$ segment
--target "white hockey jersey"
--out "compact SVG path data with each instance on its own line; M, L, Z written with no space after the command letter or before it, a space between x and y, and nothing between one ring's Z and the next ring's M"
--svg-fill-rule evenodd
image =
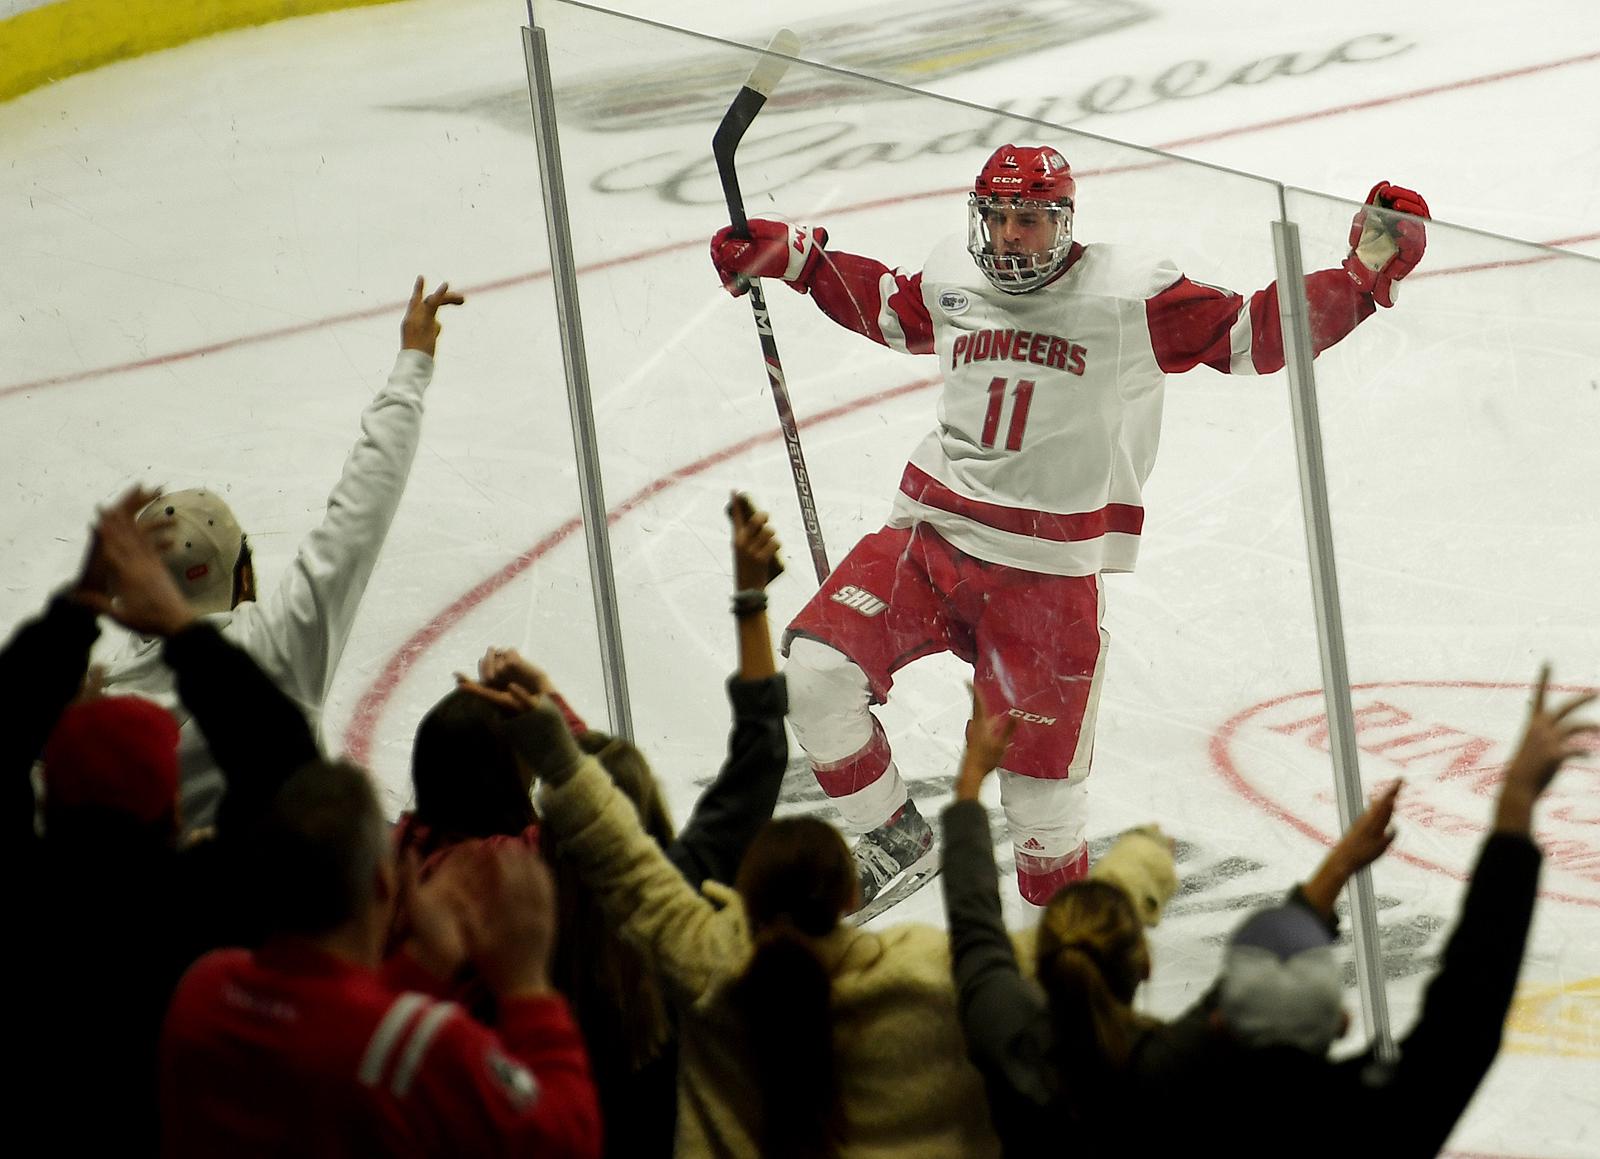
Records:
M1203 363L1223 372L1268 373L1283 366L1275 284L1250 297L1189 281L1172 263L1107 245L1073 246L1066 271L1041 289L1017 296L998 291L980 272L959 237L937 246L920 274L910 275L856 255L829 252L805 288L832 319L896 350L937 354L944 382L936 426L911 453L889 521L892 527L926 522L955 546L977 558L1042 573L1072 575L1133 570L1143 522L1142 488L1153 466L1159 439L1165 376ZM1340 268L1307 275L1316 350L1341 338L1375 307Z

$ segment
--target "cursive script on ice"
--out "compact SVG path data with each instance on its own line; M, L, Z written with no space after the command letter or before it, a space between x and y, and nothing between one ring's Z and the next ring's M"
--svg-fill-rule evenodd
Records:
M1395 57L1414 48L1416 43L1385 33L1369 33L1345 40L1327 50L1277 53L1228 68L1198 60L1179 61L1144 79L1126 74L1104 77L1073 94L1000 102L981 123L922 139L871 140L867 138L877 127L838 120L789 125L778 119L773 131L752 134L741 147L741 175L760 176L745 189L748 196L814 175L993 146L1016 129L1016 118L1066 126L1103 116L1131 113L1172 101L1197 99L1228 89L1309 75L1336 65L1363 64ZM599 173L590 184L600 193L656 192L664 201L686 205L717 204L723 199L720 184L708 149L693 147L634 157ZM892 122L893 117L877 116L877 123Z

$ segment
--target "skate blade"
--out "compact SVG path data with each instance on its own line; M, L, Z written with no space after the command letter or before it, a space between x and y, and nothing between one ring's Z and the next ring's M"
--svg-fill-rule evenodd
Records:
M927 852L909 866L870 902L846 918L851 925L860 926L878 916L909 897L939 874L941 867L938 845L936 841Z

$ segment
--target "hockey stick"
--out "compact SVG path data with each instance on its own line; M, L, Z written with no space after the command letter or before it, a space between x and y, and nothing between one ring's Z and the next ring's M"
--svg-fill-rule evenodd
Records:
M776 53L793 56L799 46L798 36L785 28L776 35L727 110L714 135L712 147L735 234L748 237L748 224L733 158L741 139L790 64ZM820 585L830 571L812 488L760 279L748 280L749 296L770 384L789 459L810 552Z

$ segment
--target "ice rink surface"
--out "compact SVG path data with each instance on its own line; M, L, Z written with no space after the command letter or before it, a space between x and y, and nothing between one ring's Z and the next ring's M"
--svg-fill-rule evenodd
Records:
M833 245L916 269L937 236L964 229L963 189L988 150L1008 139L1055 142L1079 172L1076 235L1170 253L1193 278L1250 292L1274 276L1268 223L1287 207L1310 270L1341 259L1353 206L1379 178L1421 190L1435 214L1427 257L1393 309L1371 319L1316 363L1365 782L1407 777L1399 843L1375 871L1392 1015L1403 1033L1448 928L1541 659L1569 691L1600 679L1600 519L1600 10L1575 0L1464 8L1437 0L1296 12L1250 0L1020 0L1007 4L887 3L862 22L857 4L812 0L802 8L656 0L633 14L739 43L764 44L781 18L807 39L806 57L954 99L950 104L795 66L740 155L749 209L829 226ZM396 810L407 798L407 749L418 717L489 644L513 644L543 662L595 721L605 717L521 45L522 5L508 0L416 0L234 33L66 80L2 105L0 461L6 496L0 620L16 623L74 570L91 508L132 481L219 487L240 514L269 587L319 516L367 400L388 371L411 277L448 278L470 301L447 315L420 455L328 704L325 740L371 763ZM779 623L815 590L747 308L716 288L703 241L726 218L709 164L709 132L752 59L724 45L571 7L540 9L549 30L637 732L682 816L715 766L726 721L720 682L733 663L722 503L737 485L773 509L791 565L772 595ZM1235 380L1203 369L1169 381L1163 452L1150 484L1141 570L1107 580L1111 651L1096 749L1092 838L1157 819L1179 840L1183 890L1158 931L1147 1009L1172 1015L1204 989L1238 915L1311 871L1336 827L1290 417L1283 375ZM1600 761L1571 766L1541 815L1548 865L1506 1050L1451 1143L1455 1155L1572 1158L1600 1151ZM932 422L936 366L873 348L776 287L772 307L833 559L883 519L905 455ZM966 711L961 665L934 658L904 672L882 719L928 813L947 795ZM939 891L927 888L889 919L941 921ZM784 808L815 808L815 789L797 774ZM988 108L1073 130L1004 121Z

